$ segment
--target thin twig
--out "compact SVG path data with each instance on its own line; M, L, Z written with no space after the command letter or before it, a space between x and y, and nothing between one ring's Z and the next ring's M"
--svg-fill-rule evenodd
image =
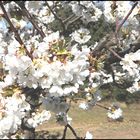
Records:
M69 20L75 16L73 13L72 15L71 15L66 19L63 20L63 23L65 23L69 21Z
M73 19L73 20L68 22L66 25L66 29L68 29L68 26L81 18L83 16L79 16Z
M135 2L134 4L126 16L121 22L122 23L118 24L118 18L116 16L116 29L115 33L117 44L121 44L119 42L118 36L118 33L121 28L125 22L129 17L133 10L136 6L138 3L139 2Z
M109 108L102 105L98 103L96 103L96 105L107 110L109 110Z
M92 54L95 55L97 54L95 53L101 52L101 51L105 46L105 45L109 40L110 34L108 34L103 38L101 39L97 46L93 49Z
M59 20L62 26L63 30L64 33L66 29L65 30L65 25L60 17L59 18L55 12L54 12L46 0L46 4L49 9L57 20Z
M120 54L117 54L111 47L111 46L117 45L117 40L116 42L115 36L113 39L113 34L107 34L99 44L98 42L98 44L94 50L93 51L93 55L96 55L96 51L98 53L99 52L104 48L106 48L108 50L115 56L119 59L121 60L122 58L118 55Z
M110 67L112 78L114 83L116 83L115 78L114 70L113 69L113 65L110 65Z
M117 7L118 7L116 3L117 2L113 0L112 9L113 7L114 13ZM118 35L115 30L115 36L118 47L120 45ZM116 23L116 31L119 25L119 23L117 22L119 22L117 14L115 14L116 19L115 17Z
M69 128L72 132L76 139L80 139L80 137L78 137L74 129L73 129L71 125L67 124L67 128L68 126Z
M135 2L134 4L126 16L117 27L116 30L116 35L118 33L122 26L128 18L132 12L134 8L135 8L138 3L139 2Z
M6 19L9 24L11 29L14 33L15 34L15 38L19 43L20 45L24 47L26 53L31 59L32 61L33 59L33 57L27 49L22 40L20 37L19 33L18 35L18 30L16 29L8 16L8 15L3 5L3 3L4 2L0 1L0 5L2 10L4 14L4 18Z
M34 27L38 32L41 36L43 39L45 36L45 34L42 30L36 23L34 19L27 9L26 9L25 5L24 7L22 7L19 5L22 11L29 20L33 25Z
M67 124L64 129L64 131L62 139L65 139L66 138L67 126L68 128Z
M115 56L119 59L122 60L122 59L113 49L109 48L107 49Z

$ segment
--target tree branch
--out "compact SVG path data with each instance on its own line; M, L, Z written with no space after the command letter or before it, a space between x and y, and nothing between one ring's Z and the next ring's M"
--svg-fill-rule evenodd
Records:
M63 31L64 33L66 30L65 25L61 18L57 16L57 15L52 9L46 0L46 4L49 9L57 20L60 21L61 25L62 25Z
M73 13L72 15L71 15L66 19L63 20L63 23L65 23L75 16Z
M11 29L14 33L15 34L15 38L20 44L20 45L24 47L26 53L31 59L32 61L33 59L33 57L27 49L23 42L18 33L18 30L15 28L10 19L8 16L8 15L3 5L3 3L4 2L0 1L0 5L2 10L4 14L4 18L6 19L9 24Z
M67 126L68 128L67 124L64 129L64 131L62 139L65 139L66 138Z
M107 34L102 40L102 41L98 43L98 45L94 48L93 52L92 52L94 56L99 55L96 53L100 53L103 48L105 48L111 52L114 56L121 60L122 58L118 55L120 54L118 54L111 48L109 47L116 45L117 45L116 39L114 37L114 41L112 35L113 34Z
M119 59L122 60L122 59L113 49L109 48L107 48L111 53Z
M74 129L73 129L71 125L67 124L67 128L68 126L69 128L72 132L76 139L80 139L80 137L78 137Z
M135 8L138 3L139 2L135 2L134 4L126 16L116 28L116 35L118 33L122 26L128 18L132 12L134 8Z
M109 110L109 108L97 103L96 104L96 105L107 110Z
M139 39L133 43L131 43L129 48L119 52L118 53L119 56L124 57L125 55L126 54L132 51L132 45L133 47L133 52L136 52L139 48L140 50L140 44ZM120 60L118 57L114 57L112 56L106 59L106 63L108 66L108 63L111 64L121 61Z
M21 9L22 11L29 20L33 25L34 27L38 32L41 36L43 39L45 36L45 34L42 30L36 23L34 19L27 9L26 9L25 5L22 5L22 6L17 3Z
M98 44L94 49L92 52L92 53L95 57L104 47L105 45L109 40L109 36L111 35L107 34L104 38L102 38L100 42Z
M83 16L79 16L73 19L73 20L68 22L66 25L66 29L68 29L68 26L81 18Z

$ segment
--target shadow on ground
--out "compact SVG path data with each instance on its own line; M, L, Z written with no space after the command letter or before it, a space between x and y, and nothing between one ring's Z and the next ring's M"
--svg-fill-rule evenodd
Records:
M58 132L53 133L48 131L39 131L35 133L35 139L60 139L62 137L60 133Z

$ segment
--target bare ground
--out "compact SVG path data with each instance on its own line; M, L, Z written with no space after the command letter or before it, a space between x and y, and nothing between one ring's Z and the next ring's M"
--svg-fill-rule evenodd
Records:
M84 111L78 108L74 105L73 106L71 110L69 112L69 116L73 118L71 126L76 130L78 136L80 137L84 137L86 133L86 131L90 131L95 139L140 139L140 104L133 104L129 106L127 106L124 104L120 103L121 108L122 106L124 118L123 122L109 122L107 119L106 110L103 109L97 106L96 106L90 111ZM40 138L50 139L52 138L61 139L62 137L64 127L56 123L54 118L52 117L51 121L46 122L39 126L36 130L39 139ZM73 139L75 138L69 129L66 136L67 139ZM107 106L111 103L105 102L103 102L103 104Z

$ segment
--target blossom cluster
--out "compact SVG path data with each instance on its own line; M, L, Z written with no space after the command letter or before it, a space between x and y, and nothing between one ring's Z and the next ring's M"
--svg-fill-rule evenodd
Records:
M51 116L50 112L45 110L44 109L41 113L37 112L38 113L32 113L32 117L27 120L28 125L32 128L36 128L37 126L41 124L45 121L49 120Z
M107 113L108 118L112 119L113 120L119 120L123 119L123 111L121 110L122 109L117 106L113 104L110 108L109 106L109 109Z
M128 13L128 9L131 9L132 5L132 2L128 1L117 1L116 4L116 8L115 6L113 10L112 6L113 8L113 3L110 1L105 1L104 4L104 14L107 21L111 22L115 22L117 18L118 22L122 20L125 14L126 15ZM136 19L135 14L136 16L139 10L139 6L137 6L134 10L130 16L130 17L127 22L127 24L130 23L128 24L132 23L137 25L138 24L138 20ZM134 22L135 20L135 24Z
M91 2L85 1L81 1L80 4L77 2L71 2L70 5L72 8L73 13L77 15L78 16L82 16L82 20L85 22L87 22L87 23L92 21L93 22L99 21L98 20L102 14L102 11L98 8Z
M46 37L45 37L43 42L38 42L38 44L35 44L35 49L33 53L33 61L27 56L26 55L24 51L22 54L22 50L21 46L17 47L14 54L9 52L9 53L5 55L5 60L4 58L3 64L8 73L4 80L5 82L9 81L8 85L12 84L16 81L20 86L32 88L36 88L39 86L43 89L48 89L51 96L59 96L68 95L72 92L77 94L79 86L84 84L83 82L85 79L89 74L88 66L89 64L88 59L89 49L86 45L82 46L82 51L77 50L78 45L76 44L72 46L71 50L67 50L62 46L65 40L60 38L59 36L59 32L55 32L55 33L50 34ZM3 81L3 87L5 83Z
M25 101L25 97L24 95L19 93L19 91L18 91L14 93L12 97L8 97L4 98L1 93L0 96L0 137L1 139L6 138L7 138L11 135L15 133L16 133L16 131L20 128L22 121L22 120L25 116L26 115L26 111L29 111L31 109L29 104Z
M140 73L140 64L139 66L140 58L140 50L139 50L134 53L132 52L128 54L126 54L120 63L122 66L123 70L126 70L127 72L134 80L132 87L129 87L127 90L131 93L135 92L140 90L139 81L140 83L140 75L139 77Z

